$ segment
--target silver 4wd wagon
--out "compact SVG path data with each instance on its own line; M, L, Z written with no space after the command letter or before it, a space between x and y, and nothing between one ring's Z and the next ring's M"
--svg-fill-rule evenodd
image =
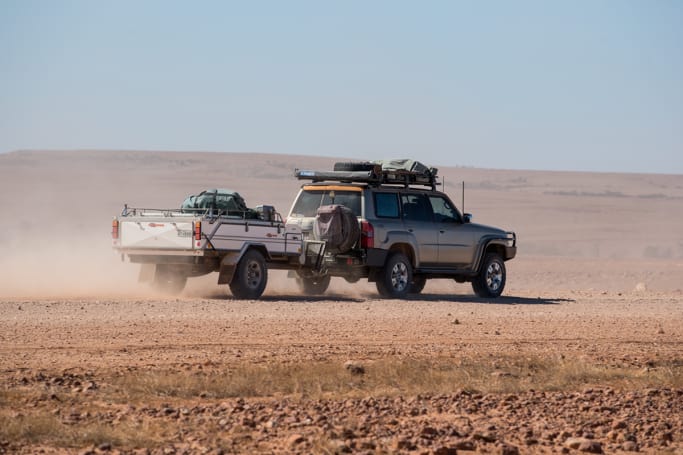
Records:
M296 178L311 181L302 186L287 217L287 226L301 229L303 235L325 241L325 252L318 267L303 267L295 273L303 290L311 295L326 291L331 276L341 276L351 283L363 278L376 283L377 290L384 297L401 298L410 293L420 293L429 278L451 278L458 282L470 282L477 296L491 298L502 294L506 281L505 261L516 257L516 237L514 233L492 227L471 223L469 214L461 214L446 194L436 190L436 171L410 159L356 163L336 163L333 171L295 170Z

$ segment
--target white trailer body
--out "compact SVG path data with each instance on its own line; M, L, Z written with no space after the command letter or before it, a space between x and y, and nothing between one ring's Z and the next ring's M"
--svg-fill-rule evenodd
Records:
M199 216L178 211L145 210L135 214L116 218L118 225L118 238L114 239L114 247L128 255L147 254L152 250L162 254L178 254L182 251L199 256L211 251L240 251L245 243L257 243L263 245L271 256L300 254L302 245L301 231L297 229L285 231L284 223L280 220L272 221L225 216L215 217Z
M175 292L183 289L188 277L203 275L217 271L219 284L229 284L234 295L243 298L258 298L264 290L267 279L267 267L293 270L305 267L312 268L319 264L324 250L324 243L304 239L300 229L291 226L287 231L281 217L270 207L266 206L265 215L254 218L234 216L214 216L208 210L200 213L177 210L139 209L125 208L121 216L115 218L112 225L113 248L131 262L142 264L140 281L150 281L158 287Z

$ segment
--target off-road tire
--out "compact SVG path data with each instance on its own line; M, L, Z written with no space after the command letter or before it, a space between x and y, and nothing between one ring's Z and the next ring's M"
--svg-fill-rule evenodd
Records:
M403 254L398 252L389 256L383 268L378 271L376 285L379 294L383 297L388 298L405 298L408 294L411 288L413 279L411 261Z
M424 276L417 276L413 275L413 279L411 285L409 293L412 294L420 294L423 290L426 284L427 280Z
M185 287L188 276L174 269L174 268L164 264L158 264L155 269L152 285L155 289L161 292L172 295L180 294Z
M375 169L376 164L369 162L338 162L334 164L334 171L345 171L349 172L364 171L370 171Z
M323 276L302 277L300 276L296 278L297 283L302 292L306 295L312 296L324 294L328 288L330 283L331 278L328 274Z
M498 253L492 252L486 254L480 268L479 272L472 282L472 286L473 290L478 297L485 298L495 298L500 296L504 289L506 281L506 268L502 257Z
M258 299L264 291L267 283L267 267L263 255L257 250L251 249L245 253L237 264L232 281L229 286L234 297L238 299Z

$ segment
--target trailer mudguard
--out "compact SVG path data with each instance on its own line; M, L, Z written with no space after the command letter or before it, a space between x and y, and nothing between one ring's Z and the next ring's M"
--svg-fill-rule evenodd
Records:
M240 251L232 252L226 254L222 259L219 268L218 285L230 284L232 281L234 275L235 269L244 252L244 250Z
M138 280L141 283L152 283L154 279L156 267L156 263L143 263L141 266L139 275Z

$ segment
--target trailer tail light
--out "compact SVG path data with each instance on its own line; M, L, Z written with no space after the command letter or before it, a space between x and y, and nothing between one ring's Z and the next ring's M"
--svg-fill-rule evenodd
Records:
M371 223L362 219L361 224L361 248L374 248L374 229Z
M196 241L200 241L201 239L201 221L195 221L194 224L194 238Z
M116 219L115 218L112 222L112 232L111 230L112 239L117 240L119 237L119 221Z

